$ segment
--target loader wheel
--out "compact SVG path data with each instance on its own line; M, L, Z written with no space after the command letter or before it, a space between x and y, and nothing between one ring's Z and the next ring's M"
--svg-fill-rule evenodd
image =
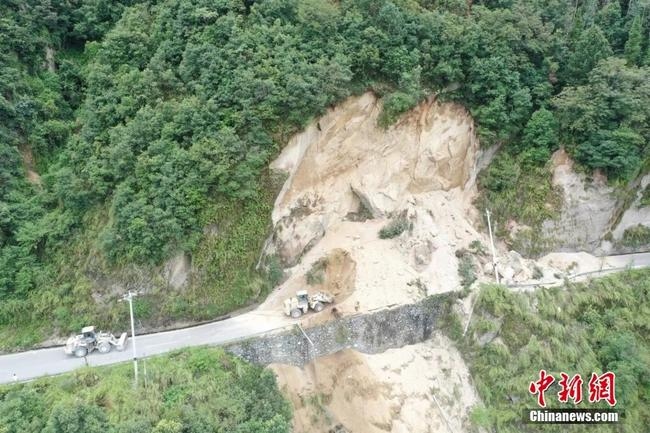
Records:
M74 351L74 355L79 358L86 356L88 352L87 348L82 346L83 347L77 347Z
M316 302L313 307L313 309L315 312L319 312L323 310L324 306L321 302Z
M110 343L106 342L103 342L98 345L98 351L103 354L109 353L111 351L111 347Z
M296 308L291 310L290 314L292 318L299 318L303 314L301 309Z

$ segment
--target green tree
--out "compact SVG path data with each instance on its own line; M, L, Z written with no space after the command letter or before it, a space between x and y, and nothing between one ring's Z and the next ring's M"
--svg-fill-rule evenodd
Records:
M599 26L605 34L613 50L619 52L622 50L626 39L625 22L622 12L620 1L608 1L599 12L597 22Z
M630 64L641 65L643 50L643 31L640 16L636 16L633 21L628 34L628 38L624 50L625 56Z
M572 49L567 63L565 76L568 83L579 83L584 82L590 72L596 65L599 61L608 57L613 53L608 40L601 29L598 25L593 25L580 33Z
M553 113L547 109L541 108L533 113L526 125L521 143L518 147L520 151L526 152L526 159L533 163L542 164L548 160L551 152L559 147L559 125Z
M108 429L108 422L105 413L97 406L81 401L65 401L54 407L49 417L44 433L77 433L81 432L88 433L105 433Z
M599 168L612 178L628 179L635 174L641 165L644 150L650 137L650 69L627 66L622 59L611 58L600 63L591 73L587 84L580 86L567 88L555 98L554 103L558 110L558 118L560 119L562 136L568 148L582 164L592 169Z
M4 427L3 433L38 433L42 432L46 421L42 416L45 411L45 402L42 396L37 390L26 387L18 387L6 393L0 401L0 426Z

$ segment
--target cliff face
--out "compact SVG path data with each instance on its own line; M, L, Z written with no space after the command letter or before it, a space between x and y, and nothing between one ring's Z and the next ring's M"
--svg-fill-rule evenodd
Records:
M563 205L558 219L554 221L546 221L543 228L547 237L551 238L555 249L565 251L595 251L609 227L616 210L617 201L612 187L607 184L606 180L599 176L590 181L585 174L577 173L574 168L574 163L564 150L559 150L552 157L553 171L553 183L562 190L563 200Z
M421 104L386 131L376 125L382 104L369 92L357 98L352 98L328 113L291 140L271 168L287 172L289 177L277 199L272 219L276 226L275 243L278 252L287 263L295 264L303 253L331 227L351 213L356 213L362 205L371 217L384 217L400 209L416 196L434 191L448 191L455 188L465 188L474 167L478 145L473 133L473 122L465 110L454 104L440 104L431 99Z
M630 205L624 211L612 231L612 238L614 243L620 242L623 238L626 230L633 228L640 225L650 228L650 206L648 205L650 193L650 174L647 174L639 179L638 186L634 192L630 201ZM646 250L650 249L650 244L637 249L642 249ZM604 243L603 248L606 249L611 246Z
M560 149L552 157L553 171L553 183L562 191L563 203L559 219L545 222L543 226L544 233L556 251L585 251L599 255L617 252L628 252L632 250L621 243L625 230L640 224L650 227L650 207L643 205L642 198L643 192L650 182L650 175L645 175L625 186L614 187L601 175L594 173L590 176L575 170L574 163L565 151Z
M376 125L382 104L371 92L348 100L330 111L292 139L270 167L286 173L287 179L276 201L273 213L273 232L265 249L265 256L275 255L286 267L287 280L266 301L265 306L277 308L285 297L309 285L305 277L316 263L327 259L335 249L342 251L356 270L346 287L344 298L338 298L336 307L342 314L371 310L389 305L414 302L426 295L460 289L457 251L477 240L487 245L486 237L475 229L478 214L471 203L477 192L475 182L479 151L473 122L466 110L456 104L440 103L428 98L386 130ZM379 238L380 230L397 220L402 224L402 231L389 239Z

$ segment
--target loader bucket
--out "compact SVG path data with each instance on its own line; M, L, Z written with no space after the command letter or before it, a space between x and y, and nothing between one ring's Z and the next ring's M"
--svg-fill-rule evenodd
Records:
M125 332L123 332L115 345L117 350L120 351L124 350L127 340L127 333Z

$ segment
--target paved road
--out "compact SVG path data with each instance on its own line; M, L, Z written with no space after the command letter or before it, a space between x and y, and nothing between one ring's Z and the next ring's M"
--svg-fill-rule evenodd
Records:
M607 257L607 261L613 266L624 267L629 266L635 268L647 267L650 266L650 252L646 252L644 253L637 253L624 255L610 256Z
M592 278L598 277L628 269L636 269L650 267L650 252L645 252L641 253L636 253L601 257L601 264L598 268L586 270L577 274L569 275L568 278L572 281L577 282L586 280ZM541 286L548 287L560 286L564 284L563 278L550 281L545 281L529 283L509 284L508 287L524 291L533 290L537 287Z
M210 345L221 344L238 339L281 329L295 323L278 312L256 310L226 320L190 328L147 335L137 337L137 349L139 357L150 356L189 346ZM84 365L84 360L65 355L62 347L35 350L8 355L0 356L0 383L12 382L12 374L16 374L19 380L28 380L43 376L59 374L73 370ZM606 261L610 267L601 271L593 269L604 273L620 270L626 267L650 267L650 252L618 256L608 256ZM91 353L87 358L89 366L99 366L132 360L131 341L123 352L113 351L108 354Z
M137 352L139 357L154 355L189 346L221 344L242 338L283 328L293 323L280 314L276 313L257 311L253 311L226 320L184 329L140 336L136 338ZM65 355L62 347L42 349L0 356L0 383L7 383L12 381L13 373L17 375L18 380L27 380L42 376L59 374L73 370L84 365L84 359ZM107 354L102 354L95 352L87 356L88 364L93 366L105 365L132 360L133 356L130 338L127 347L121 352L114 350Z

